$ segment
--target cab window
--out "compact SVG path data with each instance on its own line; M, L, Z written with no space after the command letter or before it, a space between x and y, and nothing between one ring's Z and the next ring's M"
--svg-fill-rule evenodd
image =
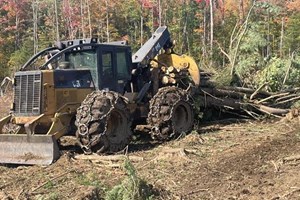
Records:
M106 77L113 77L113 73L112 58L112 52L103 52L102 55L102 64L103 76Z
M89 69L91 73L93 80L96 85L98 85L97 66L97 55L96 51L92 50L90 51L84 51L72 52L68 54L66 54L66 61L69 62L70 68L81 69Z
M127 56L126 51L120 51L116 53L117 61L117 78L120 79L125 79L129 78L129 71L127 63L128 63L127 60Z

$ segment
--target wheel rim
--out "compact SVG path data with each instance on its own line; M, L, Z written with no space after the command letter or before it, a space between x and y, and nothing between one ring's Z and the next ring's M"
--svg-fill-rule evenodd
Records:
M173 124L176 131L177 132L182 132L189 131L193 122L192 109L190 105L188 103L184 102L180 102L174 107Z
M121 110L115 109L111 112L111 113L108 120L107 128L107 132L108 140L112 143L116 144L121 142L128 137L126 133L123 132L126 130L126 126L128 125L128 120L126 116Z

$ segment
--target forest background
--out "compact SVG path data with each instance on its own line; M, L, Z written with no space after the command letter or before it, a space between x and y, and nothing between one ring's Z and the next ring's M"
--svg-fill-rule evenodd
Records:
M16 71L34 54L59 40L64 40L80 38L98 37L101 42L120 40L128 40L134 53L148 39L158 26L167 25L171 33L172 39L176 41L175 51L180 54L184 53L193 56L201 68L213 72L218 83L224 85L232 84L255 88L265 85L267 90L274 91L300 86L300 0L171 0L62 0L0 0L0 81L6 76L11 76Z

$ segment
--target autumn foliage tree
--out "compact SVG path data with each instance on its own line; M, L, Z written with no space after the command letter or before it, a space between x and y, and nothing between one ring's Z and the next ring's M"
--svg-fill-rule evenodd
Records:
M255 87L262 81L255 81L257 74L265 68L275 63L273 59L292 60L294 64L298 62L299 48L300 0L287 1L281 0L178 0L171 1L161 0L39 0L0 0L0 79L21 67L32 54L52 44L57 40L92 37L98 37L101 42L117 40L128 40L135 52L150 36L152 32L160 25L167 25L176 44L175 51L192 55L198 61L200 68L210 68L217 72L221 70L230 71L234 70L239 84ZM226 84L236 82L228 75L230 79Z

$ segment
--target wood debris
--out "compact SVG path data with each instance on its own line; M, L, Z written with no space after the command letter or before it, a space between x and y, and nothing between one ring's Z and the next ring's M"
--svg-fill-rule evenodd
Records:
M204 82L203 80L199 88L196 92L198 94L197 105L205 108L210 107L214 107L222 111L222 112L233 113L243 116L245 115L254 119L258 119L265 115L278 117L279 118L285 117L291 110L292 105L300 99L300 88L296 88L284 90L279 92L272 92L264 91L266 84L263 85L256 89L247 88L241 87L231 87L227 86L221 87L216 87L212 84L208 84L210 78L206 78Z

